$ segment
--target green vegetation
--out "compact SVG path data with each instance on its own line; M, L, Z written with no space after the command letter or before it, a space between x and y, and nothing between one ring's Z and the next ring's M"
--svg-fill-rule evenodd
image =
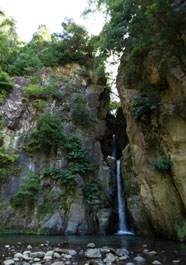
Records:
M62 149L66 157L70 163L70 168L71 172L76 173L84 174L84 175L89 171L93 171L94 169L94 167L90 162L87 157L85 150L82 148L81 143L78 137L74 134L68 134L70 135L66 136L63 144Z
M85 186L84 191L84 193L85 197L89 200L95 199L97 195L97 191L98 192L100 191L102 186L101 185L98 181L94 180L90 182Z
M180 222L176 222L175 226L177 233L178 238L180 242L182 242L186 240L186 221L181 220L183 221Z
M1 94L6 93L11 91L14 85L13 84L10 79L9 75L5 72L0 72L0 92Z
M90 127L91 123L93 122L93 118L91 117L90 112L86 109L85 104L83 101L82 96L81 94L77 94L76 98L75 99L75 105L72 112L71 117L71 118L75 125L81 127L86 128Z
M92 122L92 119L89 112L86 108L84 104L82 103L76 103L76 104L73 109L71 117L73 122L74 122L75 125L85 128L88 128Z
M11 199L11 203L13 207L17 208L21 208L27 205L33 208L35 203L37 200L39 191L41 190L40 182L40 178L32 172L28 172L28 176L25 178L23 178L23 182L22 182L18 191Z
M63 130L60 119L55 115L48 114L44 114L39 117L37 124L37 129L31 131L30 135L30 139L26 145L26 148L29 153L31 153L35 151L40 151L50 153L52 149L58 149L56 148L62 144L63 138L62 132Z
M29 75L35 72L40 69L44 66L49 67L54 67L59 65L63 65L70 62L76 62L83 65L87 65L89 61L94 58L93 51L94 51L93 38L89 37L89 36L85 28L77 24L71 19L66 19L62 24L62 32L50 35L48 30L46 26L44 25L39 26L38 31L34 33L31 41L27 44L18 42L14 27L15 27L14 21L10 21L9 26L10 30L14 31L14 39L5 29L5 27L0 25L0 39L2 44L0 46L0 51L3 55L3 59L0 63L0 65L4 71L8 72L11 75ZM37 84L39 80L35 77L36 78L32 78L32 84ZM11 40L11 44L7 45ZM6 18L4 24L7 20Z
M141 89L140 93L139 95L132 98L131 101L132 111L134 115L135 120L145 120L149 118L150 118L151 113L157 110L161 104L160 101L160 97L159 95L151 85L147 84L145 84Z
M169 170L173 165L173 163L168 156L164 155L160 155L162 156L158 159L154 159L153 162L154 167L160 170Z
M8 176L11 171L14 164L14 163L18 157L18 156L15 152L14 148L11 145L7 147L4 141L6 137L4 134L1 134L0 137L0 166L1 164L0 173L0 181L6 181L6 180Z
M32 102L33 107L37 110L40 110L46 107L47 106L47 102L41 99L37 99Z
M45 87L30 85L27 87L23 87L22 89L24 93L24 97L34 99L46 99L50 96L54 97L56 98L60 96L60 91L54 87L49 84L50 85L45 86Z
M64 169L56 168L46 168L42 171L41 176L41 178L45 178L45 177L58 181L58 183L62 184L63 185L68 189L73 191L76 185L76 177L73 171L71 168L63 170Z
M103 9L107 17L106 22L100 35L99 42L100 49L103 55L109 57L113 52L119 56L121 56L125 50L125 55L129 55L130 58L142 53L146 53L150 50L153 49L155 57L160 60L164 60L168 67L177 64L181 66L184 73L186 73L186 65L184 59L186 52L186 48L183 39L181 38L186 26L186 22L183 15L180 14L174 0L119 0L115 1L109 0L90 0L94 8L95 4L99 10L103 7ZM85 13L88 13L93 10L88 9ZM174 38L175 42L171 42Z

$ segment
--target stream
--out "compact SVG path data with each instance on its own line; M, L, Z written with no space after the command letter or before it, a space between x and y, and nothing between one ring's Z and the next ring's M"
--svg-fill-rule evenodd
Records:
M11 251L7 250L6 245L14 246L15 252L20 252L26 250L28 245L32 245L32 251L39 251L43 250L41 244L47 244L47 250L55 249L53 248L58 247L70 248L76 250L78 254L74 257L70 264L76 264L81 265L88 264L85 256L81 254L82 250L86 250L87 244L91 242L95 243L96 247L99 248L106 246L111 247L115 249L120 248L125 248L130 252L129 259L120 264L126 264L133 261L135 265L136 264L133 259L135 257L138 255L142 256L145 260L144 264L153 264L153 261L159 261L163 265L168 265L175 264L186 265L186 246L185 244L172 241L162 240L154 238L129 235L100 235L78 236L49 236L15 235L0 235L0 264L3 264L3 260L7 257L13 258ZM23 263L14 263L17 264L25 264ZM151 254L155 251L155 254Z

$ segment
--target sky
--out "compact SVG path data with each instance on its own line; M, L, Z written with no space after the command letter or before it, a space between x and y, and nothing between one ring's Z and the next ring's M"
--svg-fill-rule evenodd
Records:
M86 19L81 16L82 12L84 11L88 4L88 0L0 0L0 9L9 17L13 17L17 23L16 24L16 29L19 36L22 40L27 42L32 38L32 34L36 31L39 25L44 24L50 29L51 33L56 32L61 32L61 24L65 17L73 18L75 22L79 24L84 25L91 34L98 34L102 27L104 20L102 14L92 15Z

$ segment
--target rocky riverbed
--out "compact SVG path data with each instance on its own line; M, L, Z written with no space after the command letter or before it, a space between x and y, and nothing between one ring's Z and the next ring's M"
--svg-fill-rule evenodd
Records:
M74 245L64 241L60 243L52 244L48 241L36 245L34 244L26 244L18 241L16 244L0 244L0 264L5 265L76 265L110 265L114 264L121 265L152 264L160 264L165 265L178 264L182 265L186 264L186 256L185 245L182 246L183 250L179 249L171 249L170 254L168 251L169 246L165 244L165 248L156 250L151 248L153 244L145 245L147 244L139 245L138 239L135 244L127 248L121 247L100 246L100 244L92 242L80 245L74 244Z

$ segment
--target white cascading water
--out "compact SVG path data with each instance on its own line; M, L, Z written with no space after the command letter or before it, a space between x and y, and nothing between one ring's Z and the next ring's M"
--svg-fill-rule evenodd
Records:
M122 191L121 177L120 172L120 160L117 160L117 190L118 204L118 208L119 224L119 229L117 233L120 234L124 234L128 233L126 222L125 209L125 203Z
M117 190L118 208L119 225L119 229L117 233L118 234L134 234L128 230L127 227L125 211L125 202L124 195L122 187L120 165L121 164L120 160L117 160ZM116 158L116 142L115 135L113 135L112 153L112 156Z
M120 172L120 160L117 160L117 191L118 203L118 207L119 225L119 229L117 233L119 235L124 234L133 235L134 233L128 230L126 220L125 202L123 189L122 188L121 176Z

